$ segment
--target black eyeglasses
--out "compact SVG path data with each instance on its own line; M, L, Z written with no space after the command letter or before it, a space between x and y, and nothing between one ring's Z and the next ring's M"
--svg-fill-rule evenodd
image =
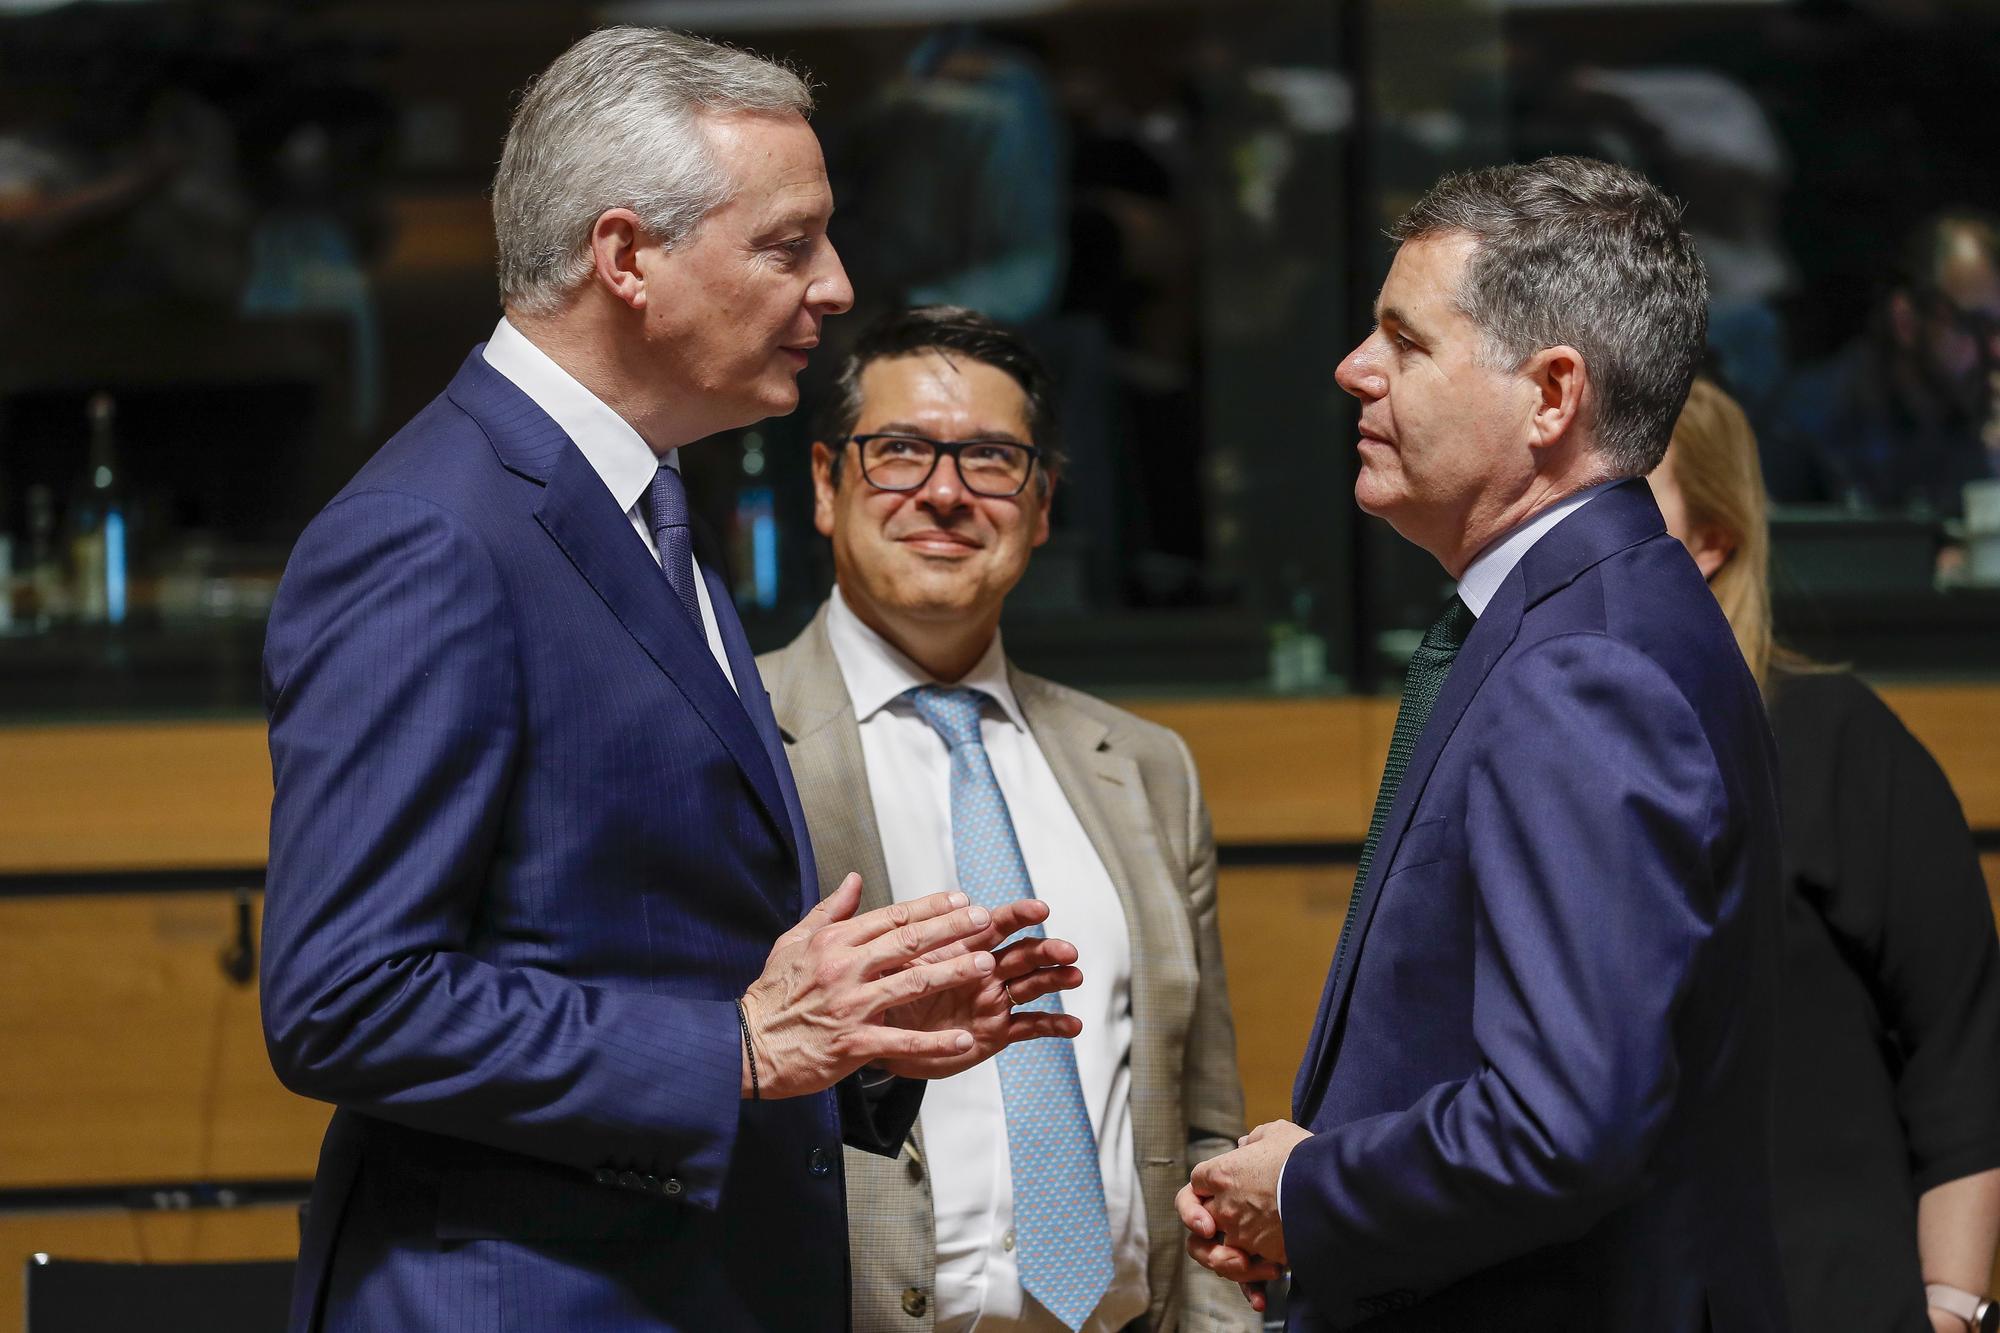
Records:
M942 455L952 456L966 490L988 498L1008 498L1019 494L1029 482L1042 451L1032 446L1001 440L942 441L905 433L874 433L847 437L858 449L864 478L877 489L896 492L916 491L928 483Z

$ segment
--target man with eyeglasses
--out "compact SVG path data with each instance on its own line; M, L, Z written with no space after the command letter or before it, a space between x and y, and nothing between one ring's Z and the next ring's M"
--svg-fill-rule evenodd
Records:
M1034 895L1048 903L1050 923L1090 961L1077 987L1058 997L1014 986L1021 1010L1061 1009L1082 1022L1074 1043L1040 1042L930 1085L917 1127L895 1161L853 1153L847 1163L854 1329L991 1331L1253 1329L1258 1322L1232 1286L1190 1263L1179 1240L1173 1195L1193 1163L1235 1144L1243 1113L1216 921L1214 848L1195 770L1179 737L1101 702L1013 668L998 630L1004 600L1049 532L1050 499L1060 471L1047 373L1024 341L968 309L929 307L893 315L863 334L840 374L813 448L816 527L832 541L837 587L810 626L787 648L760 659L821 864L859 869L869 907L940 888L959 888L977 903Z

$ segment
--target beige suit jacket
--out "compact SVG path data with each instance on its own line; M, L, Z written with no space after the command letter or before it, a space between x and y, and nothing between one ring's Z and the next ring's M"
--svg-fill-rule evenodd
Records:
M1243 1105L1218 931L1213 837L1191 756L1177 734L1085 695L1008 666L1009 679L1027 724L1122 897L1133 957L1131 1082L1133 1133L1148 1230L1151 1333L1255 1330L1260 1323L1236 1288L1189 1261L1173 1201L1195 1163L1232 1148L1243 1129ZM826 635L826 607L789 646L758 658L799 788L825 895L851 870L864 877L863 911L892 901L852 703ZM846 1165L854 1333L912 1333L933 1328L935 1241L931 1195L920 1132L915 1130L897 1160L847 1150Z

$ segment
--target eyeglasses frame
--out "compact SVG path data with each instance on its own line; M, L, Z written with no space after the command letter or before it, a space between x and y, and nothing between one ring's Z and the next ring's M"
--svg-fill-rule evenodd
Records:
M986 498L1015 498L1026 490L1045 456L1041 448L1010 439L978 438L955 441L943 441L909 431L876 431L844 437L840 443L856 445L858 465L864 479L875 489L891 493L906 494L919 491L929 484L941 460L948 455L952 458L961 483L969 493ZM906 439L930 445L934 451L931 466L919 481L907 487L886 486L878 482L869 474L865 461L866 442L878 438ZM996 493L978 488L967 477L958 456L963 449L979 445L1005 447L1024 451L1028 455L1029 465L1020 485L1012 492Z

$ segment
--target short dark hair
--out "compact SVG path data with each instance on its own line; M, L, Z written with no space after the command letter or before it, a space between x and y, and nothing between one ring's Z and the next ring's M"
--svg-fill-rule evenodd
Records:
M1568 344L1583 353L1596 390L1595 446L1616 477L1645 475L1659 464L1704 353L1708 288L1703 261L1681 221L1681 207L1640 175L1624 167L1581 157L1550 158L1446 176L1397 222L1390 235L1400 242L1464 233L1476 243L1457 294L1457 307L1483 332L1487 363L1514 367L1544 347Z
M1990 266L2000 267L2000 227L1990 215L1970 208L1955 208L1926 217L1903 238L1892 273L1895 285L1915 293L1930 294L1938 290L1941 272L1954 244L1962 239L1969 239L1979 248Z
M1065 461L1058 447L1051 378L1041 358L1024 338L978 311L959 306L935 305L892 311L864 329L836 375L831 396L816 415L814 436L832 449L832 481L838 486L845 450L837 445L851 434L863 410L861 383L863 372L874 362L933 352L945 357L962 356L1005 372L1020 386L1026 400L1030 442L1041 450L1039 485L1060 476Z

